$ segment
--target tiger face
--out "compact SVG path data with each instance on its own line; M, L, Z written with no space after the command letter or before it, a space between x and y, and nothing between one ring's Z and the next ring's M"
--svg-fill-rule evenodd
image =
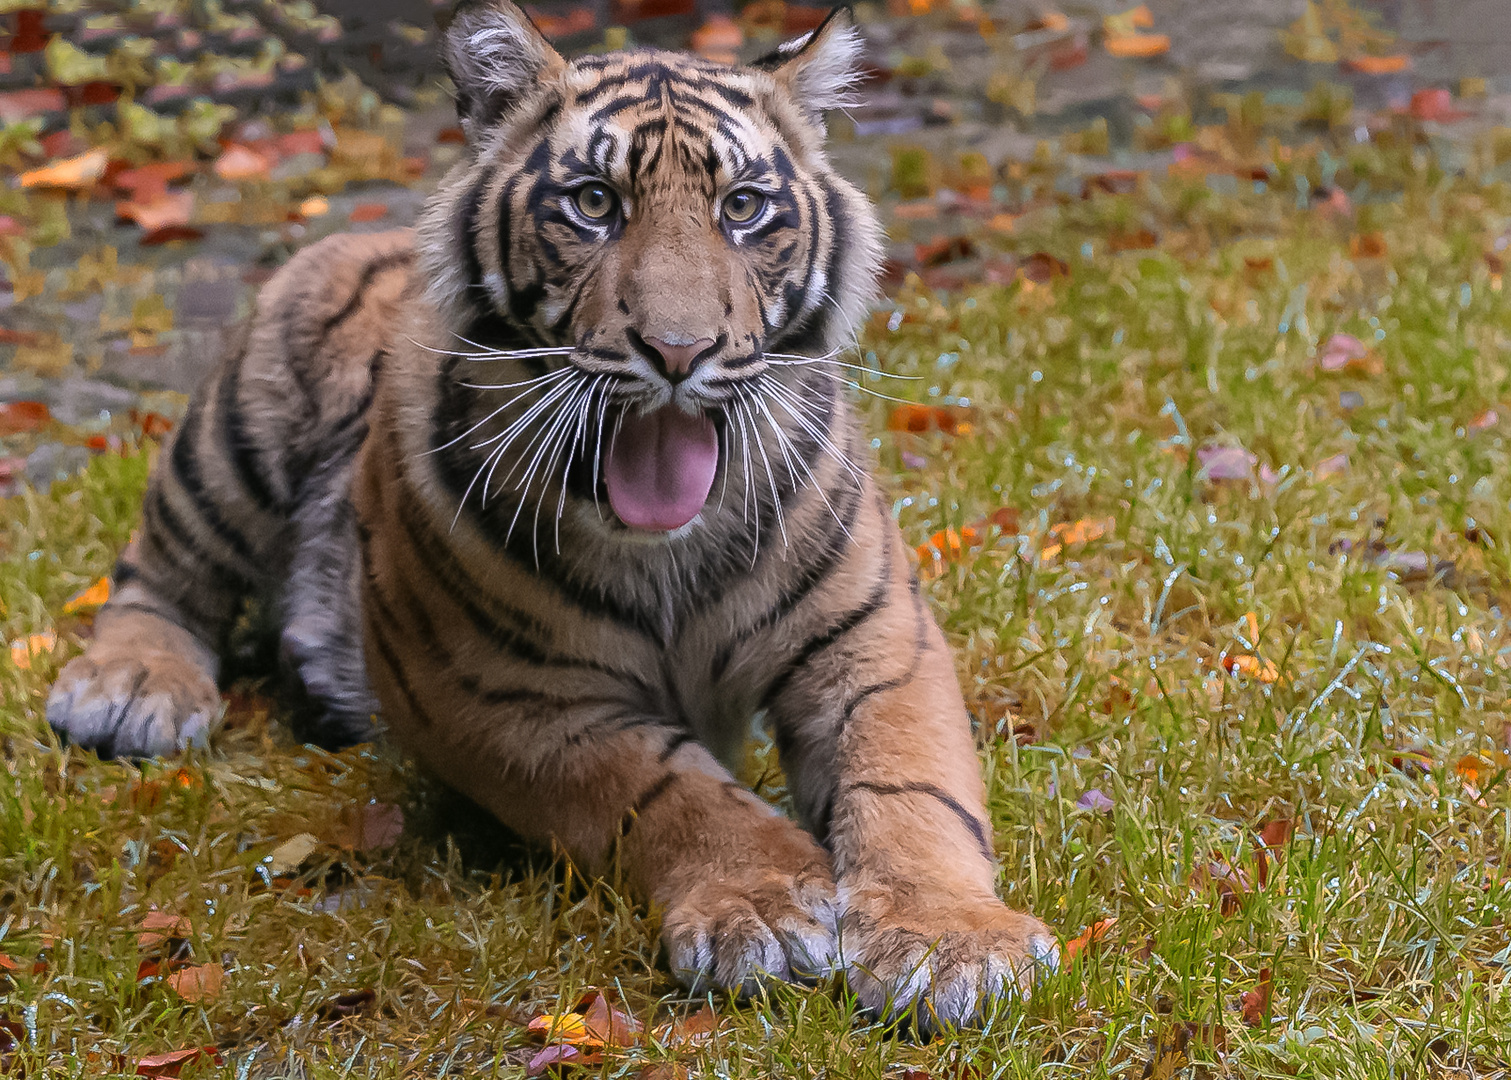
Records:
M859 36L837 12L818 30L753 66L729 67L688 55L646 50L563 60L513 5L487 3L462 9L448 30L446 55L472 154L430 206L420 233L433 295L463 341L528 356L537 376L565 370L579 388L584 421L611 428L595 467L618 521L634 529L671 532L690 522L706 503L735 423L781 423L752 404L758 385L796 387L783 369L845 343L875 288L881 233L869 201L835 173L823 155L822 112L846 102L860 52Z

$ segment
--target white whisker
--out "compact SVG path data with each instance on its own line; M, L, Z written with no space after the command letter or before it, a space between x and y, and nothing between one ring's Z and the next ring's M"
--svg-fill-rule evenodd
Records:
M769 484L774 503L774 511L779 529L782 536L784 549L788 546L788 538L786 532L782 505L773 470L753 412L742 394L739 406L748 418L756 440L756 448L766 470Z
M777 422L764 400L758 399L760 405L780 443L784 446L784 456L787 456L787 447L791 447L791 452L806 475L810 486L822 501L846 537L854 542L848 528L834 507L806 461L796 453L796 447L792 447L790 438ZM789 458L789 471L792 471Z

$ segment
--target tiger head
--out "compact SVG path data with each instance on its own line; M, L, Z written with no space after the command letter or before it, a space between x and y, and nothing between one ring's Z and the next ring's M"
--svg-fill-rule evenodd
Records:
M561 374L579 387L577 405L612 427L601 463L608 498L621 523L640 530L673 531L694 518L707 500L732 424L776 422L768 407L757 415L754 386L787 380L787 369L844 345L873 295L882 233L869 200L836 173L825 157L823 113L846 103L857 80L862 41L840 8L821 27L753 65L728 66L681 53L636 50L563 59L509 0L477 0L458 9L444 35L444 59L453 81L469 153L427 208L419 229L430 294L458 339L529 360L535 375Z

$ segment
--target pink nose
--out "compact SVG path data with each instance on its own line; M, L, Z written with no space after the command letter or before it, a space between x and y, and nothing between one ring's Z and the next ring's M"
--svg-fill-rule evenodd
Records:
M700 355L716 344L713 339L699 339L687 344L672 344L658 337L647 337L643 340L660 358L664 371L669 377L674 376L685 377L691 373Z

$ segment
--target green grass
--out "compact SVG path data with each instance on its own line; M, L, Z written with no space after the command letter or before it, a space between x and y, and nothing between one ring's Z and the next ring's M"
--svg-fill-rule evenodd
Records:
M1295 182L1317 163L1300 155L1264 189L1215 196L1199 181L1160 181L1138 194L1061 201L1020 220L1012 251L1049 250L1070 264L1068 279L937 297L910 283L873 321L861 351L918 382L867 384L922 400L971 401L973 430L962 437L885 435L886 401L867 405L903 529L913 543L1013 506L1022 528L949 565L930 587L980 726L1005 897L1073 936L1097 919L1118 919L1098 948L975 1032L917 1046L855 1016L837 987L780 990L755 1005L727 1005L714 1043L682 1058L694 1075L875 1077L925 1067L936 1077L1167 1076L1183 1055L1237 1076L1505 1075L1511 1038L1508 720L1511 656L1503 609L1511 593L1511 313L1483 255L1511 221L1511 195L1502 185L1446 177L1426 158L1349 165L1377 193L1351 225L1308 210ZM617 986L634 1012L657 1021L685 1008L655 957L655 918L559 865L502 848L477 816L382 748L330 756L294 745L252 700L207 759L138 769L55 748L42 719L47 684L81 642L61 603L108 568L131 527L147 456L100 457L78 481L9 501L0 552L0 623L8 640L57 626L64 644L23 672L0 657L0 951L21 961L0 1010L31 1032L19 1054L30 1076L97 1076L144 1053L213 1042L224 1049L223 1076L515 1076L532 1050L520 1020L569 1006L586 986ZM406 806L406 833L394 849L355 855L324 848L294 887L268 888L255 868L299 832L334 837L344 813L374 798ZM137 924L152 906L192 918L192 961L225 965L222 995L196 1005L138 974ZM1314 354L1338 330L1373 342L1382 374L1319 374ZM1195 451L1220 444L1247 447L1274 480L1207 480ZM1296 824L1263 890L1254 881L1256 829L1282 819ZM1079 519L1113 519L1107 535L1041 559L1050 528ZM1264 967L1274 972L1270 1013L1251 1028L1238 1009ZM1108 253L1107 234L1144 226L1161 236L1156 250ZM604 1075L631 1075L674 1052L653 1047L612 1057ZM373 989L373 1005L348 1019L320 1019L336 994ZM1224 657L1254 654L1276 665L1274 682L1226 672ZM1386 257L1352 259L1349 236L1380 230ZM1248 879L1226 911L1212 877L1228 865ZM1091 787L1113 800L1110 812L1076 807ZM1341 453L1348 467L1320 478L1313 467ZM1472 788L1456 765L1468 755L1480 759Z

